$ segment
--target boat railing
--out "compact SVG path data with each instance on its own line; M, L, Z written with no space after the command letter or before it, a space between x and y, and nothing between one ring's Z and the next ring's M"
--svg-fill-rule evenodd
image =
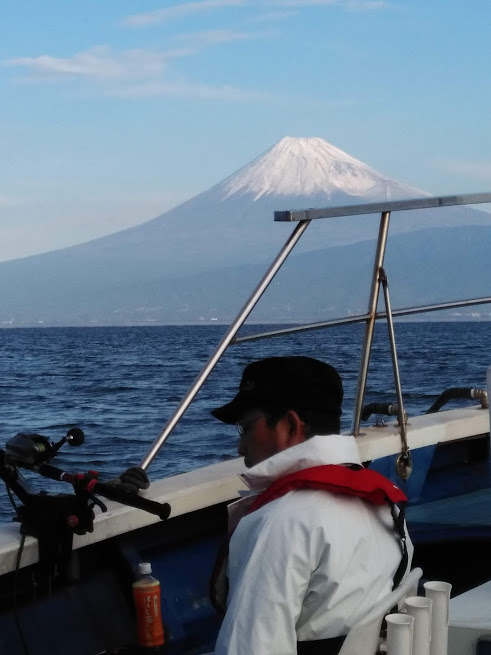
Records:
M211 356L141 462L141 467L147 469L229 345L255 339L303 331L364 322L365 330L353 415L352 432L357 437L360 433L360 425L375 324L377 320L383 319L387 320L397 402L401 441L401 452L397 465L398 475L405 480L411 472L411 457L407 441L405 414L401 388L393 323L393 318L460 307L491 303L491 297L466 299L410 308L392 309L390 300L388 278L384 268L384 262L391 212L398 211L491 203L491 192L438 197L430 196L415 199L387 201L355 205L275 212L275 221L297 223L291 234L266 272L233 321ZM379 230L373 267L367 313L354 316L342 317L337 319L265 332L260 334L237 337L238 332L309 225L312 220L360 215L380 214ZM381 288L386 311L377 311Z

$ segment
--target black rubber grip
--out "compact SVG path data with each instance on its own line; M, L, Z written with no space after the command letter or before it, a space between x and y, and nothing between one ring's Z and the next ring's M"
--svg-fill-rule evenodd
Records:
M159 516L161 520L166 520L169 516L171 512L171 506L167 503L160 503L140 496L133 492L103 483L98 482L91 487L91 492L103 496L108 499L116 501L122 504L140 509Z
M473 399L472 388L450 388L441 393L440 395L430 408L427 410L426 414L436 413L442 407L450 400L455 399Z
M393 403L370 403L362 408L361 416L361 420L364 421L368 420L372 414L380 414L384 415L391 416L397 415L397 405Z

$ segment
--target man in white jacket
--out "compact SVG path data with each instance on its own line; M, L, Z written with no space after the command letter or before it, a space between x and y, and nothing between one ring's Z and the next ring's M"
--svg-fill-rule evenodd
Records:
M326 655L338 653L349 630L382 598L389 593L408 567L411 552L403 558L405 531L393 519L390 506L404 499L404 495L386 479L362 467L354 437L339 434L343 391L340 376L330 365L308 357L274 357L251 363L244 371L239 391L232 401L211 413L222 422L237 425L240 437L238 450L249 470L243 477L252 492L230 506L227 609L216 644L215 655Z

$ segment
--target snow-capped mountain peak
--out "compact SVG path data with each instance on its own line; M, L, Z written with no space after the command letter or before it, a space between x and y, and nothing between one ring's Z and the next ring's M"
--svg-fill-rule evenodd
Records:
M294 226L273 221L273 211L354 204L429 195L381 174L320 138L286 138L237 172L184 203L143 224L86 243L37 256L1 264L0 289L2 300L0 322L17 325L137 324L180 323L235 316L241 298L257 284L257 276L276 255ZM348 311L364 311L356 293L366 285L359 283L369 273L379 226L379 215L371 214L342 219L313 221L281 275L269 291L274 295L262 298L255 316L268 321L316 320L339 317ZM442 289L453 297L460 281L435 277L434 261L450 263L461 260L470 238L481 253L477 269L469 248L465 266L474 272L476 282L488 279L484 275L491 214L470 208L450 207L423 211L395 212L391 218L390 237L424 230L420 239L416 233L399 250L392 251L391 280L399 269L399 289L406 288L410 277L417 286L424 282L417 295L417 303L433 302ZM337 251L333 247L373 240L371 245ZM456 243L445 240L450 228L461 227ZM415 304L413 297L398 293L400 306ZM443 228L443 242L429 228ZM475 224L485 228L478 233L467 229ZM432 280L431 289L427 283L428 275ZM477 288L474 295L485 295ZM68 269L71 275L59 275ZM414 268L419 275L409 275Z
M304 138L284 137L277 144L221 183L224 198L235 195L252 194L255 200L265 195L310 195L320 193L329 195L338 190L353 196L380 195L381 187L386 186L388 181L385 176L321 138Z

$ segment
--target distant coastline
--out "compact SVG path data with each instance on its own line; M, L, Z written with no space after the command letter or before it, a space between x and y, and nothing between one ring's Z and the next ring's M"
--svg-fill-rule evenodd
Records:
M139 328L150 327L227 327L233 319L227 320L215 319L217 320L181 322L176 321L162 322L119 323L115 324L94 321L89 323L73 323L66 325L42 321L36 322L17 323L0 322L0 329L59 329L82 328L128 328L135 327ZM476 323L491 322L491 311L479 316L454 316L446 318L439 316L433 316L425 318L417 317L394 317L394 323ZM256 321L247 321L246 326L279 326L283 327L292 326L304 326L313 324L318 321L275 321L260 320ZM330 329L327 327L318 329Z

